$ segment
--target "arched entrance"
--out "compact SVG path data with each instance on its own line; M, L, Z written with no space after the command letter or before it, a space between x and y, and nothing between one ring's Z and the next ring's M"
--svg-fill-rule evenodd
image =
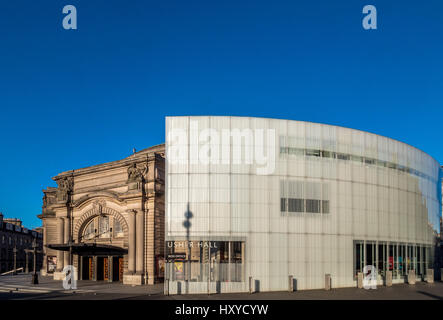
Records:
M79 280L112 281L123 281L123 276L128 245L128 227L126 221L122 215L113 209L105 207L105 201L95 202L94 208L83 214L74 229L74 238L79 245L83 250L77 249L78 258Z

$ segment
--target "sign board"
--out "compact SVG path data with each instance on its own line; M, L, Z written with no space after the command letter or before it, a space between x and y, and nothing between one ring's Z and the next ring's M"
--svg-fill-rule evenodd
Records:
M174 269L176 280L184 280L184 267L183 262L174 262Z
M168 260L185 260L186 258L186 254L184 253L177 253L173 254L168 254L167 257Z
M57 261L57 257L55 256L48 256L47 259L47 271L48 273L52 273L55 272L56 268Z

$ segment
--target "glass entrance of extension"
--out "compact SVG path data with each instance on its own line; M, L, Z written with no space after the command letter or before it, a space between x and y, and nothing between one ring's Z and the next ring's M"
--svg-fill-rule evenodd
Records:
M382 280L385 276L387 271L392 271L392 277L394 282L401 282L406 279L409 270L415 270L417 280L424 280L426 275L427 269L433 268L433 260L434 253L431 245L396 242L370 241L358 240L354 242L354 280L356 280L359 272L363 272L364 266L371 265L375 267L377 271L377 279Z
M79 280L83 280L104 281L114 282L123 281L124 260L122 256L80 256L79 270L78 274L80 275Z

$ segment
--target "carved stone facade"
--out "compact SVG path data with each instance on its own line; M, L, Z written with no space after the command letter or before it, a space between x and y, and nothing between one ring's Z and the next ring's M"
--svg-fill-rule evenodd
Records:
M164 202L165 166L164 145L159 145L141 151L121 160L80 169L60 173L52 179L57 182L58 188L50 187L44 190L42 213L39 217L43 221L44 247L44 256L42 274L52 273L55 279L62 279L62 269L69 264L76 266L78 279L121 281L125 284L153 284L163 279L164 236ZM65 250L70 247L72 254ZM80 252L78 248L88 250Z

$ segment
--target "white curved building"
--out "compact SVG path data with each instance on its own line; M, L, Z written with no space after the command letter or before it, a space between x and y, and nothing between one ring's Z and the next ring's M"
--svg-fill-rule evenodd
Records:
M380 284L387 271L392 271L394 283L403 282L409 270L415 270L418 280L426 275L426 269L433 268L435 237L440 232L441 200L440 167L436 160L427 154L407 144L375 134L347 128L299 121L240 117L166 117L166 248L167 256L165 289L171 293L239 292L248 291L251 276L255 290L266 291L288 290L288 276L293 276L296 290L325 288L325 274L331 274L332 287L350 287L356 285L357 274L366 265L372 265L377 269Z

